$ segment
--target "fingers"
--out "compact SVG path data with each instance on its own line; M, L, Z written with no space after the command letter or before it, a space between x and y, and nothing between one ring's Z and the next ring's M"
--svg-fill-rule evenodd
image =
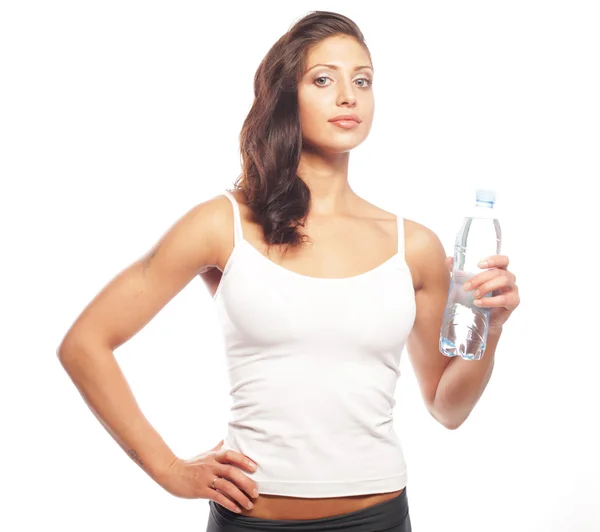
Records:
M254 489L257 489L253 481L247 477L235 466L226 464L217 465L215 469L215 474L222 478L216 481L215 486L219 492L225 493L229 498L238 503L242 508L253 509L253 504L247 493L252 494Z
M493 255L480 260L479 266L483 268L490 268L495 267L493 268L507 269L510 262L509 256L504 255Z
M233 512L237 513L241 513L240 507L231 500L225 495L219 491L221 483L225 483L225 480L222 479L218 481L219 486L216 491L211 489L212 493L210 499Z
M503 307L512 312L520 303L520 297L518 293L518 289L515 289L515 291L511 291L490 297L488 297L473 301L477 306L488 307Z
M478 264L479 268L488 270L492 268L507 270L510 260L507 256L503 255L494 255L481 260ZM451 272L454 264L454 259L451 255L446 258L446 265Z
M463 288L468 291L483 287L486 292L480 291L482 293L486 293L493 289L500 287L495 285L490 290L486 287L497 280L501 280L502 285L510 285L514 284L514 275L511 273L503 270L495 269L491 269L474 275L463 284Z
M256 470L256 466L252 461L242 454L236 451L232 450L226 450L217 453L215 457L216 460L222 463L233 463L242 468L251 472L253 472Z
M473 293L473 297L476 299L481 297L493 291L498 290L504 288L510 288L509 279L505 276L498 276L494 278L481 284L473 283L473 286L477 288Z
M216 466L214 470L216 475L223 478L217 481L216 486L218 490L225 493L232 499L240 504L244 508L251 509L253 505L249 497L259 497L258 488L257 484L243 473L241 469L253 472L257 469L251 460L239 452L230 449L215 454Z

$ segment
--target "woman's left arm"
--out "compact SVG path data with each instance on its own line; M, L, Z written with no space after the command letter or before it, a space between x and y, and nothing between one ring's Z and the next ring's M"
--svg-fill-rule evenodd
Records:
M487 342L483 358L479 360L465 360L458 356L452 358L444 371L437 387L433 408L449 428L457 428L466 420L483 393L491 376L495 359L495 351L503 329L503 325L520 303L520 299L515 275L508 271L509 257L502 255L495 255L485 259L478 265L487 270L474 276L464 285L465 291L474 291L473 295L478 306L490 308L490 315ZM453 257L447 257L446 265L451 272ZM491 297L480 297L491 292Z
M487 344L482 360L463 360L460 356L449 358L439 352L439 337L450 286L453 258L448 256L439 238L433 230L419 223L410 221L406 248L407 258L415 284L416 315L413 327L406 341L406 347L426 406L432 417L449 430L457 429L467 418L482 394L491 376L497 344L504 324L512 312L520 303L514 275L507 270L508 258L500 255L489 258L491 264L480 267L488 269L470 278L472 285L468 290L479 290L485 295L491 291L494 297L483 298L485 306L491 307Z

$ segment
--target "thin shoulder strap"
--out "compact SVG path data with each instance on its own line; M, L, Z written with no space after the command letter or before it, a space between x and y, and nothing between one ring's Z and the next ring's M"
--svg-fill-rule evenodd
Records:
M224 190L224 195L229 198L233 206L234 232L234 247L243 237L240 212L238 203L232 194L228 190Z
M403 259L405 259L405 245L404 222L404 218L397 214L397 222L398 244L398 255Z

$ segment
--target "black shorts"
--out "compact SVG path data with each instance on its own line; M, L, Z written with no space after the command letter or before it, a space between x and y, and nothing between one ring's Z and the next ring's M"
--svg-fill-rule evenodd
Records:
M252 531L287 532L320 532L324 531L349 532L412 532L411 526L407 496L405 488L400 495L388 500L354 512L319 519L297 520L278 520L257 518L238 514L209 499L210 512L206 532L248 532Z

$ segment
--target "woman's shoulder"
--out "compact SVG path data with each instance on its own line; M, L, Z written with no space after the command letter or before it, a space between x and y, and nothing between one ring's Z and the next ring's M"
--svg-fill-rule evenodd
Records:
M405 255L406 261L413 273L415 288L417 289L422 286L425 279L432 274L444 273L447 271L445 263L446 257L446 252L442 243L439 237L433 229L415 220L404 218L405 240Z

